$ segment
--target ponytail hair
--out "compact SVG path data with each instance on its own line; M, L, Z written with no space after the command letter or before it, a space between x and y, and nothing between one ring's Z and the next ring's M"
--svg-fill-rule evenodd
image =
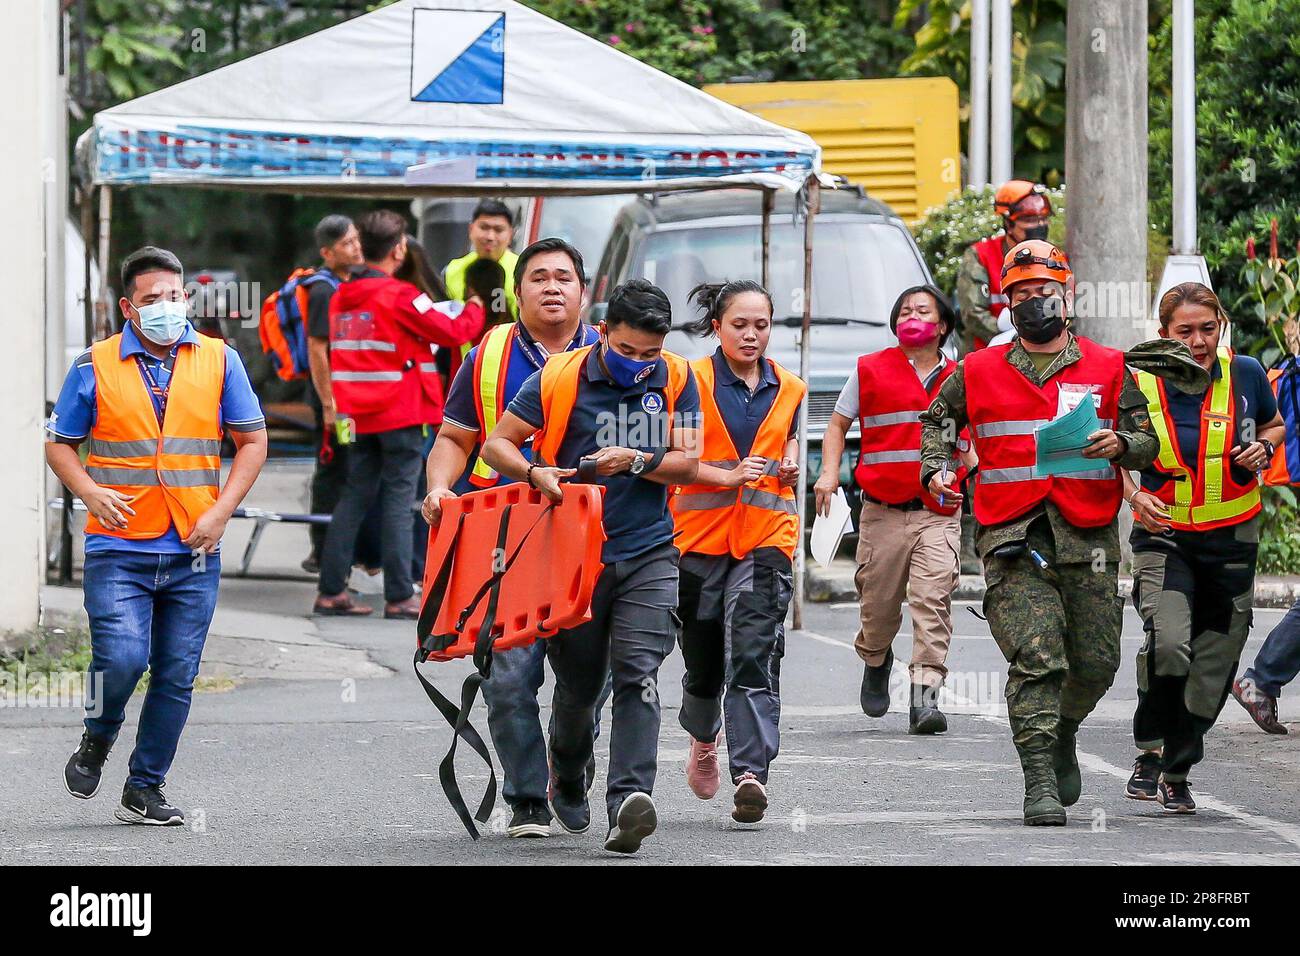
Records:
M704 337L714 333L714 322L720 323L727 309L738 294L755 293L762 295L768 303L770 318L775 313L770 293L758 282L748 279L726 281L719 283L702 283L693 288L688 295L688 302L694 300L696 307L702 310L702 315L697 319L685 325L684 330L689 334Z

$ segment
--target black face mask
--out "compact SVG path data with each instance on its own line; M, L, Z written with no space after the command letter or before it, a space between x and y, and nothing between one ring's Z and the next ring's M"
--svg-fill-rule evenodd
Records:
M1024 231L1025 240L1046 240L1048 236L1049 228L1047 224L1039 224L1041 225L1026 228Z
M1056 338L1065 328L1064 301L1056 296L1040 296L1023 301L1012 308L1013 324L1021 338L1035 344L1044 344Z

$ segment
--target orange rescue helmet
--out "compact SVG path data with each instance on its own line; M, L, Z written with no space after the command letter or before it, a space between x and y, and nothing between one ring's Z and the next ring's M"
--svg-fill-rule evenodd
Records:
M1014 220L1028 216L1051 216L1052 210L1046 187L1040 184L1025 180L1012 180L1003 184L995 193L994 202L995 211L1004 218Z
M1016 245L1009 250L1004 259L1001 275L1001 288L1003 292L1016 283L1028 280L1044 280L1060 282L1067 290L1073 288L1073 274L1067 258L1063 251L1046 240L1029 239Z

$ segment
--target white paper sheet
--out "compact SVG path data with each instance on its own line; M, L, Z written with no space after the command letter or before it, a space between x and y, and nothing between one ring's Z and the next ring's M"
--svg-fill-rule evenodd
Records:
M818 515L814 520L810 540L810 547L813 557L824 568L829 568L844 535L848 533L852 525L851 510L843 490L839 487L831 499L829 516Z

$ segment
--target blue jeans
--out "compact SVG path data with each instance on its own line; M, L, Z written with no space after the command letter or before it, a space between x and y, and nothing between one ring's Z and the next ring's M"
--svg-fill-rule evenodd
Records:
M1282 688L1300 674L1300 601L1297 601L1268 636L1259 651L1253 664L1243 676L1252 678L1260 691L1274 698L1280 696Z
M199 559L189 554L152 554L111 551L87 554L84 569L84 605L89 618L92 650L91 674L101 681L99 716L86 718L85 727L93 736L115 740L123 722L128 701L146 668L150 670L150 681L140 715L135 747L130 757L128 783L133 788L164 784L189 712L194 681L217 600L220 574L220 555L208 554Z
M538 640L527 646L494 652L490 677L482 686L482 692L488 711L488 729L502 768L503 778L502 797L513 810L527 801L546 801L548 794L549 770L545 740L540 723L538 693L544 681L544 664L547 653L547 640ZM609 680L593 709L594 738L599 739L601 711L613 688Z

